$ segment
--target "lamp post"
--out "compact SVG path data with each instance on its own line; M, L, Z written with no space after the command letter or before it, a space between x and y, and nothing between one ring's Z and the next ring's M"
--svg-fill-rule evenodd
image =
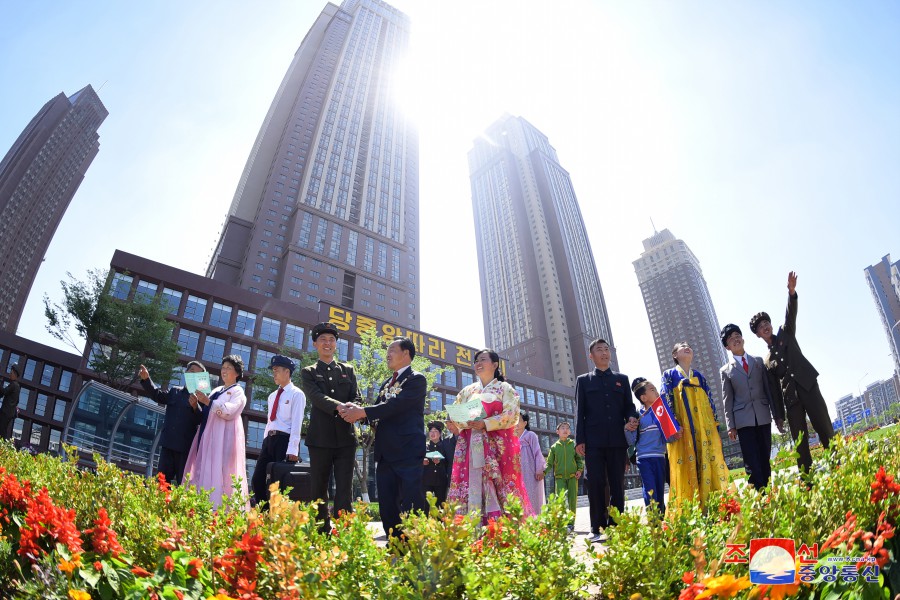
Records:
M865 413L866 409L866 403L865 398L861 392L861 384L862 380L866 378L870 374L867 372L858 380L858 390L863 412L864 424L864 428L868 428L868 418Z

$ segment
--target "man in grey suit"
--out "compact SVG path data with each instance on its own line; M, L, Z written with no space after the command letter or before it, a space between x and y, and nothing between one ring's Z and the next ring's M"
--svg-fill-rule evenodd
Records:
M771 449L771 422L773 417L779 430L783 431L783 406L773 401L763 358L751 356L744 351L744 342L740 328L733 324L728 324L722 330L720 335L723 345L732 355L728 362L720 369L724 402L725 419L729 437L732 441L739 440L749 483L758 490L767 487L771 473L770 457Z

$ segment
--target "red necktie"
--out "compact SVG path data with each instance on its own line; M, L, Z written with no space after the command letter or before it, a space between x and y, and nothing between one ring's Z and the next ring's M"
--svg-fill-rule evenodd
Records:
M388 386L388 388L392 387L396 382L398 377L398 372L393 372L393 376Z
M276 418L276 415L279 403L280 397L283 391L283 388L279 387L278 391L277 391L275 399L270 415L269 420L273 422Z
M749 366L744 356L742 356L743 369L745 373L749 375Z

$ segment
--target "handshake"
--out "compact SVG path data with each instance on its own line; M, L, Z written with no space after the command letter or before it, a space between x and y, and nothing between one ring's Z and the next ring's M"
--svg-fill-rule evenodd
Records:
M348 423L353 423L366 418L366 414L365 409L354 403L347 402L349 403L340 404L338 408L338 415Z

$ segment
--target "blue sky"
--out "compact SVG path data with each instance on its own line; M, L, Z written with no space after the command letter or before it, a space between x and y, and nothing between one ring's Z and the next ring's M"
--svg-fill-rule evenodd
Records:
M892 372L892 360L862 269L889 253L900 259L900 35L900 4L880 1L844 2L483 1L437 2L398 0L395 4L412 16L414 31L407 76L399 92L420 126L422 330L475 346L484 342L466 155L475 137L504 112L524 116L547 135L572 177L592 243L623 372L658 379L659 368L632 264L652 230L650 220L685 240L700 260L721 323L745 324L757 310L768 310L780 324L789 269L799 272L799 340L816 368L828 403ZM111 114L100 130L101 149L59 228L34 287L18 334L48 343L39 300L45 291L55 298L66 270L81 276L89 268L107 266L116 247L194 272L204 272L252 142L290 60L324 3L298 0L292 2L20 3L6 9L0 27L0 115L0 149L5 151L46 100L93 83ZM749 353L763 354L763 344L747 331Z

